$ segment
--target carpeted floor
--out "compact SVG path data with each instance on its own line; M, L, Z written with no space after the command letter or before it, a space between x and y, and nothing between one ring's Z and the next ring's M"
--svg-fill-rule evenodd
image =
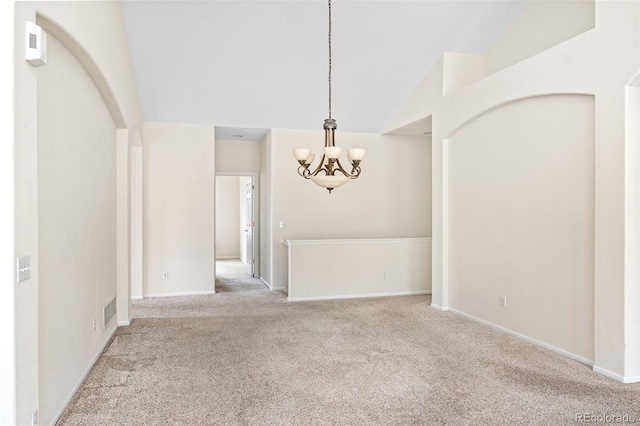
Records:
M587 366L457 316L430 309L428 296L288 303L281 292L270 292L260 281L232 272L216 281L217 294L209 296L144 299L134 303L134 319L129 327L119 328L110 346L106 349L59 420L59 425L450 425L573 424L577 413L634 415L640 423L640 385L624 385L593 372Z

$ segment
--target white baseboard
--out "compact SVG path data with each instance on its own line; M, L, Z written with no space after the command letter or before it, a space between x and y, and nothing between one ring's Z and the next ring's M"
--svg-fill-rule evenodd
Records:
M604 368L594 365L592 366L593 371L613 379L623 383L636 383L640 382L640 376L623 376Z
M120 321L118 322L118 326L129 326L130 324L130 320L128 321Z
M262 277L259 277L259 278L268 288L272 290L272 286Z
M60 417L74 396L85 379L90 370L91 370L103 352L106 347L111 341L118 327L113 327L113 329L108 333L108 337L103 345L94 357L90 364L85 370L82 375L80 379L76 384L62 405L62 406L55 416L51 424L53 426L57 423Z
M234 259L241 260L239 256L218 256L217 255L216 260L223 260Z
M141 296L131 296L131 300L140 300L144 299L144 296L140 295Z
M490 322L452 308L448 308L448 311L464 317L481 324L521 339L533 344L563 355L590 366L593 366L594 361L548 344L538 340Z
M210 295L215 294L215 290L213 291L208 291L186 292L181 292L165 293L145 294L144 296L145 298L168 297L188 296L205 295Z
M418 295L431 294L431 290L421 290L417 291L407 291L388 293L379 293L357 294L330 296L304 297L300 297L296 298L288 297L287 300L292 302L299 301L331 300L344 299L360 298L383 297L397 296L414 295Z
M435 309L441 311L446 312L450 309L448 307L444 307L440 305L436 304L432 302L430 306Z

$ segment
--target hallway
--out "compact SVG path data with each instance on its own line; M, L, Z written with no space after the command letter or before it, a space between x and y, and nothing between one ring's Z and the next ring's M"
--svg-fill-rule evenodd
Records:
M268 290L268 288L264 282L258 278L254 278L249 276L246 271L246 266L238 259L222 259L216 261L216 293L253 291Z

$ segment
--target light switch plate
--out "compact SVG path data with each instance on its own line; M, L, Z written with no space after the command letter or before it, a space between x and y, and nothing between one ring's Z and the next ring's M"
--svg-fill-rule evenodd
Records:
M17 279L17 284L30 278L30 269L31 271L30 262L30 256L18 256L17 259L17 271L16 275Z

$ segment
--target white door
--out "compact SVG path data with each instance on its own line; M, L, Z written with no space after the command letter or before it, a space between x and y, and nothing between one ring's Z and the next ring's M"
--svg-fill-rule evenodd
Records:
M254 187L253 182L253 176L247 179L246 188L246 202L245 206L246 210L245 236L246 240L246 271L249 276L254 277L254 256L253 235L254 231L253 208L253 191Z

